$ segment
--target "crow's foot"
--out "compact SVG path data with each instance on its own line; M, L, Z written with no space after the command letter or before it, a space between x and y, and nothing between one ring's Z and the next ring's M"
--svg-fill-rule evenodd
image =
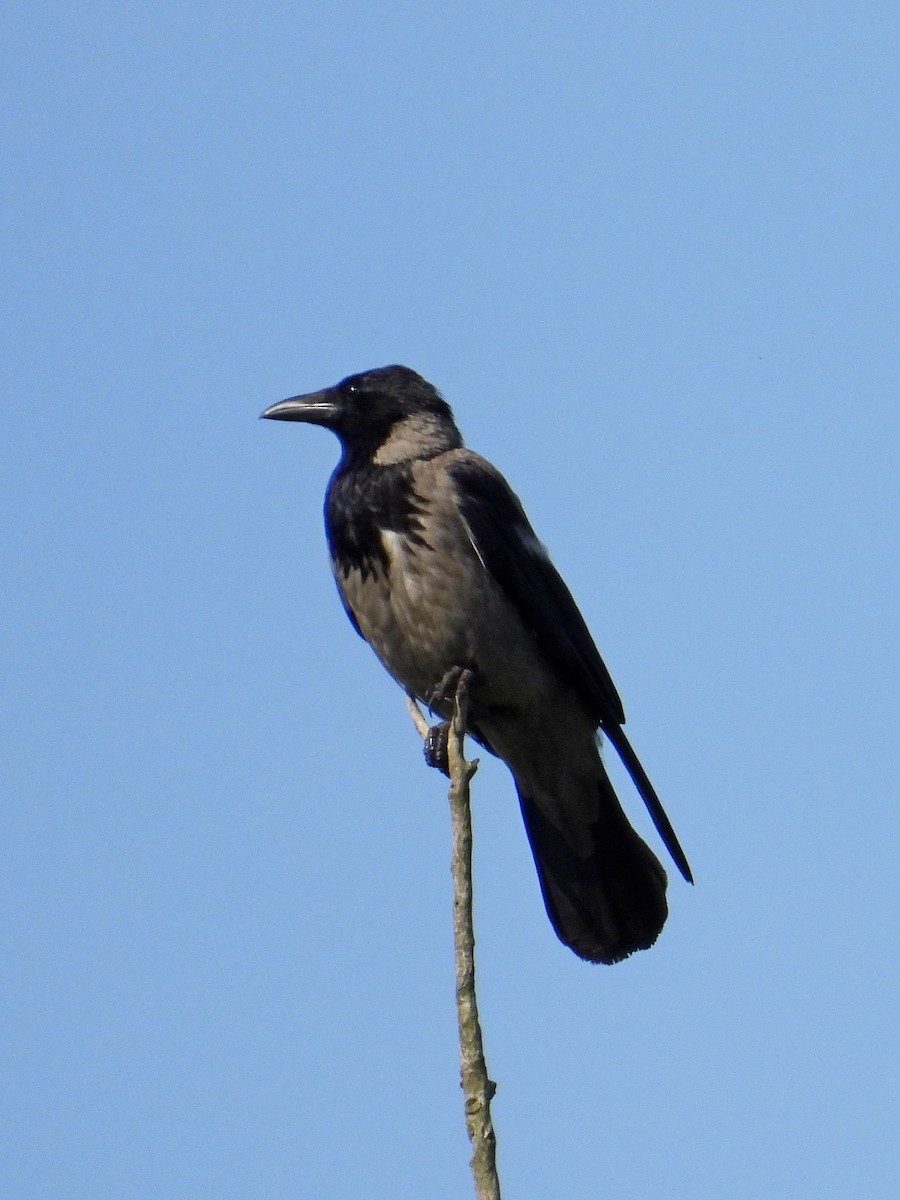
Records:
M452 705L461 687L467 690L474 676L474 669L455 665L449 669L435 687L427 700L428 707L434 711L441 705Z
M449 742L450 722L442 721L430 727L428 732L424 739L424 755L427 765L439 770L449 778L450 774L449 763Z

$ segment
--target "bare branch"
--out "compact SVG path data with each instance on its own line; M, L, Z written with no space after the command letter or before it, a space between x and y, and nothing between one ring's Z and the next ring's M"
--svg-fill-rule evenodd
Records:
M428 736L430 727L427 720L420 709L417 701L411 693L407 693L407 707L413 722L419 734L425 740Z
M453 918L455 950L457 1010L460 1049L461 1083L464 1092L466 1124L473 1150L471 1163L477 1200L500 1200L500 1187L496 1164L496 1140L489 1108L497 1087L487 1074L475 986L472 869L472 833L469 783L477 768L477 760L467 761L464 755L468 691L472 676L471 671L461 671L456 687L453 716L450 724L447 751L451 783L449 791L452 827L452 848L451 865L454 894ZM427 740L430 728L414 699L408 697L410 713L421 735Z

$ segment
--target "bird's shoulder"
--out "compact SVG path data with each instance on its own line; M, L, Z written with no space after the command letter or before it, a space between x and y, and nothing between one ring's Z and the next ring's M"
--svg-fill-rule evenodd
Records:
M474 506L492 510L501 521L512 521L518 530L527 530L532 537L531 528L521 502L501 472L488 460L473 450L464 447L450 450L427 460L414 464L412 477L416 488L438 502L448 502L458 507L463 514Z

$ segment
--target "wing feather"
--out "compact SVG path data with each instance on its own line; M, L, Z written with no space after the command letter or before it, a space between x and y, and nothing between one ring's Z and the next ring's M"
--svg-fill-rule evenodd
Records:
M625 718L622 702L572 595L537 538L519 501L502 476L484 460L468 455L449 466L467 534L479 559L506 595L554 668L574 689L599 725L624 723Z
M693 882L690 867L661 802L621 727L626 722L623 705L605 665L572 596L538 540L519 501L501 474L486 461L469 454L456 460L449 469L457 489L460 508L468 536L479 559L504 592L554 668L573 688L597 723L609 736L638 790L663 841L687 882Z

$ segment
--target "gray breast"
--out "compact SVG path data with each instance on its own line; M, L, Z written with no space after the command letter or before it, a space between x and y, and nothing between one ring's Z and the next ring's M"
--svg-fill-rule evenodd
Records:
M426 542L387 529L380 534L385 566L372 575L353 568L337 580L362 633L392 676L405 688L422 698L429 697L440 680L455 666L475 666L479 674L481 698L505 705L519 701L524 679L533 679L535 647L531 638L473 550L461 522L428 523Z

